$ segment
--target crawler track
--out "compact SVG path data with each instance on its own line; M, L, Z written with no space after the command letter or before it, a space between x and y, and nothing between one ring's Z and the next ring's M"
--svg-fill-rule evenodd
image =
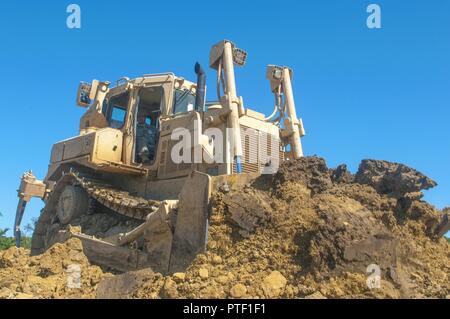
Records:
M76 170L72 170L64 174L56 184L53 190L50 194L43 209L36 225L31 244L31 255L37 255L42 253L47 249L48 232L56 217L56 208L61 194L64 188L68 185L74 185L82 188L87 192L91 204L97 202L114 212L133 220L139 221L143 221L147 215L157 210L161 202L152 200L148 200L130 195L128 192L121 190L103 182L75 171Z

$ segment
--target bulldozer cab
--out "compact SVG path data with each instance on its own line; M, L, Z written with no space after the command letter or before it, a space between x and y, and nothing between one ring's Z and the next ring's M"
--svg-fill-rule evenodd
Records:
M129 126L134 133L134 151L132 157L132 163L148 165L154 161L156 153L157 140L159 127L159 118L161 114L161 105L163 105L164 91L162 86L150 86L152 87L138 88L130 90L125 87L118 88L108 97L104 100L102 112L108 123L110 128L123 130L125 134ZM129 119L129 125L127 125L127 119ZM132 105L133 101L135 105Z
M132 80L128 80L122 84L110 89L103 102L101 113L105 119L109 128L119 130L123 133L122 162L128 165L142 166L152 170L158 170L157 161L160 150L161 122L170 123L168 131L166 126L165 134L167 139L167 133L178 127L185 125L186 121L189 121L195 111L195 84L170 74L162 75L146 76Z

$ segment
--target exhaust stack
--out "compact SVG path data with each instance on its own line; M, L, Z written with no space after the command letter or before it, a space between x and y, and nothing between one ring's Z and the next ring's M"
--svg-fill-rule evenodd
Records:
M197 90L195 104L195 109L198 111L205 111L206 88L206 73L198 62L195 65L195 72L197 75Z

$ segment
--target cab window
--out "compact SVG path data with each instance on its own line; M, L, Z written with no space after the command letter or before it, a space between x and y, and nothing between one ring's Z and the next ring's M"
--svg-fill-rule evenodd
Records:
M127 109L130 96L129 91L121 94L116 95L110 98L106 106L104 104L104 110L106 113L106 117L109 123L110 127L118 129L122 128L124 126Z
M117 106L113 106L111 117L110 124L112 128L122 128L124 124L126 114L126 110L122 108Z
M173 114L185 113L194 110L195 100L195 95L193 94L188 90L183 90L177 89L174 93L174 97Z

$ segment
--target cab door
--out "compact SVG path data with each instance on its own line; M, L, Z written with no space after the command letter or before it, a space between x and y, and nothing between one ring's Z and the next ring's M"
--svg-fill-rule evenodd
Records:
M194 110L195 100L195 94L186 89L175 89L173 97L172 111L170 115L162 117L160 121L159 154L158 171L157 175L158 179L165 179L186 176L195 169L196 165L194 162L194 148L195 142L194 137L199 127L201 128L201 114ZM184 146L182 151L188 152L190 154L182 154L178 151L180 146ZM179 135L190 136L185 140ZM175 146L177 151L172 155ZM180 134L182 129L186 134ZM178 136L178 139L172 139ZM181 157L184 159L180 162Z
M142 88L138 92L136 100L136 105L133 128L135 132L134 150L133 154L134 154L133 160L135 164L141 164L147 167L152 167L157 157L160 126L160 118L165 102L165 98L164 87L160 85L155 85Z

